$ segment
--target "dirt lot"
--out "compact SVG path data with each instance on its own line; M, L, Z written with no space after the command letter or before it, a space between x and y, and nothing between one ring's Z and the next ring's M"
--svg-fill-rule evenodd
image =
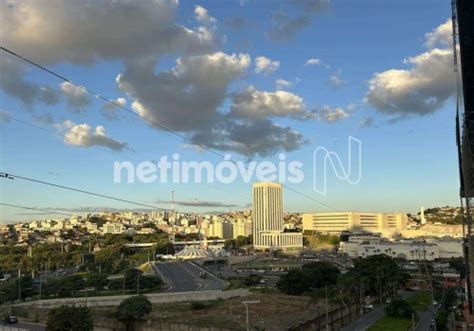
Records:
M237 330L241 330L245 328L245 307L241 302L248 300L260 300L260 304L253 304L249 306L249 315L251 327L258 326L267 330L285 330L315 317L317 313L317 306L311 302L310 298L275 294L254 294L245 298L237 298L206 303L204 308L188 303L158 305L154 306L152 318L178 323L185 323L193 325L208 326L215 326L224 327Z

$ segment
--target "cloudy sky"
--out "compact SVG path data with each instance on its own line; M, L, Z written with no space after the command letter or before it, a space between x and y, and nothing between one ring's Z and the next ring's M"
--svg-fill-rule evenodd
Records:
M194 211L244 209L251 200L250 186L241 182L231 184L113 184L113 161L155 161L164 155L180 154L181 160L207 160L217 164L219 157L189 144L192 140L220 154L232 154L232 160L278 161L279 153L285 153L287 160L298 160L304 163L305 181L291 188L312 197L308 199L289 190L285 190L285 209L291 211L324 211L348 209L370 211L416 211L421 206L456 205L458 188L454 126L455 77L452 66L450 0L398 1L274 0L178 1L170 0L142 1L25 1L1 0L1 45L113 100L116 104L107 103L78 87L31 66L5 52L0 53L0 83L1 171L54 182L168 208L174 189L179 210ZM133 207L16 180L3 180L0 194L2 201L26 206L71 211ZM322 196L312 190L312 153L319 145L338 153L345 163L349 135L362 141L362 180L355 186L329 176L327 195ZM6 222L31 217L20 210L1 207L0 221ZM116 105L122 106L148 120L126 112ZM177 132L182 139L166 130Z

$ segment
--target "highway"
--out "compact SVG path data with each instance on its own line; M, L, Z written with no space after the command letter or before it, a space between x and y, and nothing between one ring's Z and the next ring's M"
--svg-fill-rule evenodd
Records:
M170 262L157 262L152 265L154 273L161 278L168 286L167 290L163 291L168 293L177 292L199 291L212 290L221 290L226 287L226 283L222 280L189 261L172 261ZM205 278L200 278L200 272L206 271L207 277Z

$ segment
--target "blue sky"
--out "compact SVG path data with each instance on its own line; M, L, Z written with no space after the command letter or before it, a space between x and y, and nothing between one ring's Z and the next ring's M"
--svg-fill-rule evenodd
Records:
M362 210L367 211L417 211L420 206L458 205L458 179L454 130L454 78L448 31L450 12L450 1L343 1L299 0L277 1L229 1L144 2L107 4L51 1L45 7L26 1L1 1L6 23L2 30L2 45L110 98L124 98L127 107L156 122L164 123L187 138L197 140L236 160L276 161L279 153L304 164L305 181L291 187L329 206L324 205L285 190L285 210L292 211ZM113 184L113 162L157 160L177 152L183 160L207 160L217 164L219 157L187 146L182 140L116 108L105 110L115 118L104 116L103 102L71 87L54 77L2 52L0 56L1 171L44 180L165 207L174 189L179 210L203 212L244 208L251 200L251 186L240 181L232 184ZM2 202L42 208L67 208L80 210L90 208L135 208L127 205L16 180L3 180L0 193ZM362 142L362 179L356 186L329 176L327 194L323 196L312 190L312 159L314 149L321 145L339 154L346 161L348 135ZM18 209L0 207L0 222L35 218ZM105 128L105 137L93 137L97 125ZM259 56L267 59L256 72ZM305 65L309 59L318 59L319 64ZM277 94L276 80L284 85ZM246 126L250 133L242 132L240 125ZM189 201L202 206L188 207Z

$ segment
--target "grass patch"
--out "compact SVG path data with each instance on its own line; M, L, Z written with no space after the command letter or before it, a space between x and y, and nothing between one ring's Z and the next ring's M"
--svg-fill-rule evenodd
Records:
M405 300L412 306L414 310L419 312L424 311L430 306L432 298L431 297L431 293L427 291L420 291Z
M236 278L228 278L230 279L226 279L226 280L229 284L227 288L224 290L231 290L240 288L244 288L247 287L242 284L242 279Z
M386 316L384 316L371 326L368 329L368 331L407 331L410 326L412 325L412 321L410 319L402 318L398 318Z

